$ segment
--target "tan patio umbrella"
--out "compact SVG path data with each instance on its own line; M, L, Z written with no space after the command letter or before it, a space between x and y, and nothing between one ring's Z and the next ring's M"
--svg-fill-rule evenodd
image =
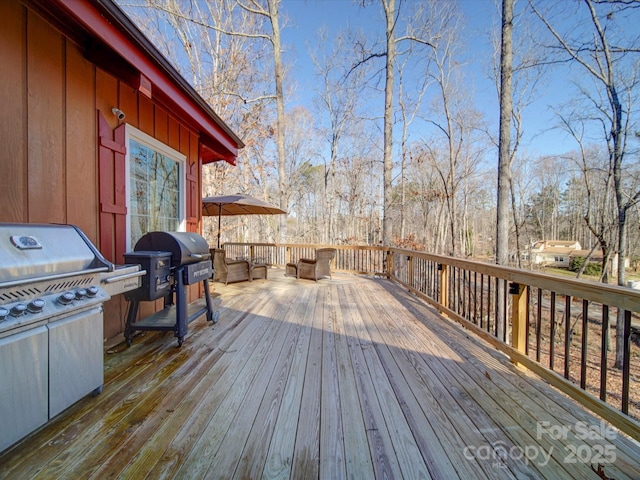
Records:
M206 197L202 198L202 212L203 216L218 216L218 239L217 244L220 249L221 223L221 216L252 215L263 215L286 214L287 212L277 207L255 198L247 195L236 194L229 195Z

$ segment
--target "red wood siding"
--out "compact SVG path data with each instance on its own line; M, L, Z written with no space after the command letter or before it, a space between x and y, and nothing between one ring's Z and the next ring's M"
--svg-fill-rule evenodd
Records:
M26 44L24 40L26 28L26 10L16 2L0 1L0 69L2 76L0 83L0 99L2 106L0 113L2 128L0 132L0 188L2 203L0 210L0 221L11 222L22 222L28 217L26 145L27 118L24 106L26 99Z
M33 223L42 222L66 223L66 207L64 157L64 99L63 38L47 23L35 14L29 14L27 25L27 77L28 159L28 202L29 208L28 221Z
M97 130L95 124L95 114L95 99L94 69L91 63L84 59L81 52L76 48L68 47L66 51L65 119L66 179L65 191L66 195L67 222L78 226L95 242L97 238L98 226L98 217L92 213L98 211L98 200L96 195L98 178L95 156L95 146L97 142ZM80 138L84 141L75 141Z

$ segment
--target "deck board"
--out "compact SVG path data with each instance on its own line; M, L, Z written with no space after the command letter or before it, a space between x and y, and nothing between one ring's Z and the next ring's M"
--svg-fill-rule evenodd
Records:
M388 280L344 275L315 282L286 277L280 269L270 269L269 279L228 285L214 284L220 322L213 327L202 318L192 323L181 349L170 333L146 332L136 337L131 348L120 345L105 355L105 387L101 396L86 397L0 457L0 478L165 478L214 479L461 478L598 478L590 463L570 456L573 450L592 457L607 445L616 459L604 462L604 473L613 478L640 478L640 443L616 433L611 439L585 438L575 425L600 426L600 420L528 371L521 370L477 337L443 318L419 300ZM517 457L526 447L532 452L553 451L548 462ZM541 421L552 427L569 427L565 439L540 429Z

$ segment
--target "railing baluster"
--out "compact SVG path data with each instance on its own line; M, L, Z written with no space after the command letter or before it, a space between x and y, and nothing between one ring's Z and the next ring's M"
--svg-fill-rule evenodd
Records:
M572 338L571 325L571 296L567 295L565 297L565 350L564 354L565 358L564 367L564 374L565 378L569 379L570 375L570 346Z
M600 377L600 398L602 401L606 401L607 393L607 377L608 363L607 359L608 347L609 323L609 305L602 305L602 317L601 340L601 355L600 364L601 368Z
M458 268L453 266L452 271L451 282L452 282L450 291L452 296L450 300L450 306L455 312L459 312L457 301L457 284Z
M480 329L484 328L484 296L485 298L484 291L484 274L481 274L480 287Z
M460 278L459 282L460 288L460 302L461 316L467 320L466 296L466 270L461 268L460 271Z
M542 324L542 305L543 293L542 288L538 288L537 295L537 306L536 329L536 361L540 363L541 355L541 346Z
M477 304L477 272L474 272L474 279L473 283L474 287L473 304L473 318L474 324L478 325Z
M622 380L622 396L621 409L623 413L628 414L629 402L629 392L630 384L629 386L630 374L630 346L631 324L631 312L626 310L624 312L623 341L623 357Z
M467 298L467 269L461 269L461 305L463 317L468 320L469 318Z
M465 287L467 295L466 310L467 308L467 317L470 322L473 318L471 302L472 301L471 288L472 281L471 279L472 275L471 271L465 269L467 280Z
M499 329L499 324L500 320L499 315L499 301L500 299L498 294L500 286L500 279L497 277L495 277L495 299L494 306L495 304L494 314L494 336L498 339Z
M555 338L555 332L556 328L555 321L555 303L556 295L555 291L551 291L550 308L550 331L549 360L549 368L554 371Z
M502 341L506 343L507 341L507 333L508 335L507 329L509 316L508 309L508 299L509 295L507 294L508 290L508 282L505 278L502 283L503 283L502 289L503 293L503 316L501 320L502 324Z
M486 331L489 333L491 330L491 310L492 312L491 305L491 286L492 284L491 277L488 277L488 286L487 307L487 327Z
M529 356L529 349L530 327L530 313L531 291L531 287L527 285L526 288L526 303L525 324L526 332L525 351L525 355Z
M582 304L582 334L581 355L580 378L580 385L582 389L586 389L586 375L588 356L588 312L589 302L585 299L583 299Z

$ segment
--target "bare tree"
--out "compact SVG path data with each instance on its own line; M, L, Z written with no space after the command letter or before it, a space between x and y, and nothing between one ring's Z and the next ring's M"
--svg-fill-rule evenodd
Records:
M638 79L637 56L640 51L640 35L635 31L630 38L616 35L621 31L615 22L626 23L635 13L636 25L639 18L636 12L640 11L640 6L637 2L594 0L582 0L586 13L583 18L577 10L575 17L584 19L578 27L574 25L571 31L563 33L554 25L552 16L541 12L534 2L530 0L529 4L537 16L547 28L555 43L551 46L565 56L560 58L579 66L593 82L592 90L580 89L598 113L596 121L600 124L609 154L616 202L618 230L617 246L618 256L618 285L624 286L626 282L625 264L627 259L628 215L640 198L640 189L631 190L623 177L623 162L628 152L630 136L634 135L632 111L633 100L637 93ZM616 330L616 367L622 367L624 349L622 312L619 312Z
M427 12L422 1L408 4L416 9L402 18L400 11L403 1L399 0L398 5L395 0L381 0L385 21L385 43L382 51L373 51L362 45L361 57L355 64L352 70L374 59L385 58L384 77L383 144L383 206L382 239L383 244L392 245L392 222L391 211L393 204L392 184L393 180L393 126L396 53L397 45L403 42L414 42L430 48L434 48L433 44L424 36L434 34L424 27L429 24L425 19ZM406 34L398 34L402 24L405 28Z
M460 24L458 13L453 4L446 2L438 2L432 12L438 37L434 43L436 47L431 54L431 69L426 73L432 84L434 92L429 110L424 113L424 120L435 128L425 148L431 152L428 156L440 178L444 195L446 228L439 237L443 239L448 238L447 254L466 256L468 243L464 238L468 233L467 226L468 199L464 189L469 186L469 177L474 174L482 147L478 143L477 135L482 131L482 117L472 106L469 84L462 77L463 62L461 52L463 46L459 38Z
M613 190L613 171L608 161L603 162L600 160L608 155L602 155L594 148L589 148L585 145L584 134L584 120L579 112L575 111L565 116L561 112L557 113L561 125L575 141L578 147L576 154L570 156L569 160L576 164L580 173L583 187L584 209L582 217L585 224L596 239L602 254L602 282L608 283L608 266L611 260L615 243L614 237L617 229L613 203L614 199ZM578 272L578 276L584 271L589 259L587 258Z
M357 116L361 106L359 100L362 95L365 76L369 73L366 65L350 73L352 54L350 50L351 43L344 40L353 34L348 32L338 34L330 52L325 49L329 43L326 30L320 30L316 50L311 55L317 77L320 81L316 99L316 104L321 118L326 120L326 127L319 127L323 131L329 150L329 158L325 162L323 211L326 217L325 227L323 231L322 242L331 243L340 235L336 232L334 215L337 189L334 184L340 156L346 154L345 138L359 120Z
M426 55L422 60L414 59L411 51L413 43L406 52L397 59L398 68L398 103L400 114L402 130L400 144L400 155L401 159L400 172L400 230L397 237L404 239L406 235L406 189L405 174L407 167L407 157L409 153L409 128L421 110L423 97L430 83L429 71L431 62L430 55ZM423 67L418 77L416 88L409 88L406 78L410 78L416 72L412 67L415 62Z
M271 44L273 57L276 110L276 122L275 139L277 154L278 187L279 193L279 205L281 209L288 211L287 197L287 190L288 186L286 172L285 133L286 127L284 97L284 68L282 60L282 52L279 9L280 0L248 0L248 4L237 0L239 6L244 10L252 14L266 19L271 27L271 34L249 34L253 37L266 40ZM281 242L286 238L286 216L280 216L279 238ZM245 33L226 32L233 35L249 35Z

